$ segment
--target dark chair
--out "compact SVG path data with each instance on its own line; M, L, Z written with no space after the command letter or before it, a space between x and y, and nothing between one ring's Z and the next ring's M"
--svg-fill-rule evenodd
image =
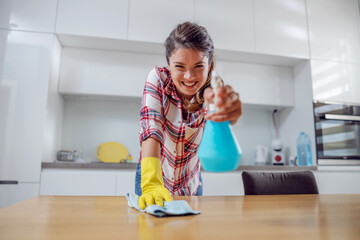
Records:
M319 194L317 184L314 175L311 171L304 171L282 172L250 172L244 171L242 174L243 185L244 187L245 195L266 195L299 194Z

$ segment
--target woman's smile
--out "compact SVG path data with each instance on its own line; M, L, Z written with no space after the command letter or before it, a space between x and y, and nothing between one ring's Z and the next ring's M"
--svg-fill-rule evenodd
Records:
M196 85L198 82L197 81L195 82L182 82L185 86L190 88Z

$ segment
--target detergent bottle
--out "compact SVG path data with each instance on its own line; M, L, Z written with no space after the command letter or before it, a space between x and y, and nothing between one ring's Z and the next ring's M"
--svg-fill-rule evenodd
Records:
M233 132L229 121L219 122L215 122L208 119L204 128L204 132L200 144L198 152L198 156L202 166L206 171L216 172L220 172L231 171L237 169L239 165L240 159L242 155L242 151ZM215 104L217 97L217 91L221 86L221 79L214 70L212 74L211 86L215 93L214 103L209 104L209 113L219 110L215 108Z

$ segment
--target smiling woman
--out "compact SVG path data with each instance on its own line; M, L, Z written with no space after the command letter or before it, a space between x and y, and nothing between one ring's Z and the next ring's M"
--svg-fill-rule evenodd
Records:
M155 203L162 206L164 201L172 201L171 195L202 195L202 183L199 160L197 154L206 120L221 121L230 121L234 124L241 115L241 104L238 94L234 92L230 86L226 86L217 90L217 99L215 103L220 110L216 113L206 114L206 105L214 100L214 92L210 87L211 73L215 65L213 43L206 29L194 23L186 22L177 26L170 34L165 43L168 67L155 67L148 75L143 94L142 108L140 114L140 143L142 148L136 174L135 192L139 195L139 206L143 209L147 206Z

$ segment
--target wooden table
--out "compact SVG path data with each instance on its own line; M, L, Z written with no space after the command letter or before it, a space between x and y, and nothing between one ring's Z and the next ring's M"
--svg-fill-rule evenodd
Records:
M260 239L264 240L273 239L303 239L307 240L320 239L360 239L360 194L352 195L282 195L260 196L208 197L177 197L187 200L194 210L202 210L200 215L160 218L145 214L128 207L125 197L83 197L61 196L39 196L0 210L0 239L59 239L63 240L72 239L184 239Z

